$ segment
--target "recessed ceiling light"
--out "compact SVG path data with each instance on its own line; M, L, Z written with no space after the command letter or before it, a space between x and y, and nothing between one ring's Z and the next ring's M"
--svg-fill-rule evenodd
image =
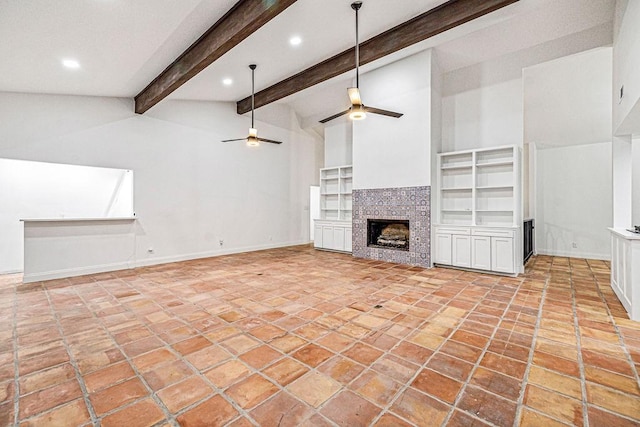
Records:
M297 46L301 44L302 42L302 41L301 37L297 36L294 36L290 38L289 43L293 46Z
M224 78L222 81L223 85L228 86L232 85L233 81L231 78Z
M80 65L78 61L73 59L66 59L62 60L63 67L64 66L70 69L76 69L80 68Z

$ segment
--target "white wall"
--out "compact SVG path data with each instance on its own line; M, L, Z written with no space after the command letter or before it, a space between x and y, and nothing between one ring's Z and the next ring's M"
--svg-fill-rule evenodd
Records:
M139 265L165 262L268 247L309 242L309 185L316 184L322 143L298 129L289 130L257 122L260 136L285 141L282 145L266 144L252 150L241 143L221 143L220 139L246 136L250 122L247 117L236 115L234 103L164 101L144 115L134 115L132 99L0 93L0 157L116 168L133 170L135 175L136 257Z
M608 227L612 225L612 173L611 142L538 150L537 154L536 243L537 253L551 255L603 259L610 259L610 247ZM576 247L571 246L575 241Z
M591 29L468 67L445 73L443 77L442 152L510 145L523 146L523 92L522 69L536 64L598 47L609 45L612 40L612 26L605 24Z
M404 113L402 117L398 119L368 113L366 120L353 123L353 164L354 168L353 189L393 188L431 185L431 75L431 51L427 50L362 75L359 81L364 105Z
M523 70L524 104L524 137L527 142L532 141L543 147L599 142L611 140L612 119L612 95L611 91L612 77L612 47L594 49L536 65Z
M352 145L353 136L352 127L352 122L346 117L341 117L334 120L325 126L324 131L324 167L335 167L348 165L352 165L353 160Z
M637 27L640 22L640 3L636 0L617 0L616 5L616 17L614 29L613 80L614 101L613 106L613 126L614 134L620 135L631 134L640 134L640 32ZM619 100L619 89L624 86L624 97Z
M640 139L634 139L632 143L632 225L640 225Z
M66 165L5 159L0 159L0 199L3 205L0 214L0 273L23 271L23 228L20 219L48 218L76 218L131 217L133 213L133 173L125 170Z

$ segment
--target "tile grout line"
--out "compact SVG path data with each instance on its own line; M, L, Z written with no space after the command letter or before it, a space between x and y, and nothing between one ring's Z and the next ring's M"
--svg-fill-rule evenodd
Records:
M96 315L94 310L87 310L90 312L93 319L97 320L102 329L106 332L109 337L115 344L117 349L121 351L127 361L127 362L131 362L122 350L121 346L116 342L111 332L104 324L101 319ZM115 409L120 409L128 407L144 399L140 398L126 404L113 409L100 416L95 415L99 425L106 415L107 416L117 412ZM99 287L112 298L116 298L98 282L83 283L81 286L85 286L91 284ZM88 309L88 305L86 299L79 294L77 290L74 287L74 292L79 299L83 302L84 306ZM88 400L90 394L83 383L83 394ZM117 385L125 382L129 379L124 379L111 385ZM105 367L101 367L93 371L89 372L90 373L97 372ZM139 374L132 365L132 367L137 377ZM170 421L167 417L164 421ZM71 357L71 352L68 351ZM82 374L79 375L83 378ZM142 384L146 386L146 383Z
M379 421L382 416L387 413L391 413L403 420L415 426L415 424L398 414L389 411L393 405L404 393L410 386L410 385L425 368L426 365L436 353L438 348L442 347L446 341L446 339L433 350L431 355L420 365L419 364L415 374L406 381L398 390L386 405L382 407L382 411L372 420L371 425ZM419 328L429 323L445 306L442 306L439 310L435 312L429 317L424 319L418 326L411 328L413 330L406 335L405 338L401 339L390 349L383 353L386 355L389 354L394 355L390 352L401 344L401 342L410 335L415 332L419 332ZM397 315L406 314L411 307L415 307L415 304L409 304L401 303L409 307ZM459 327L462 322L453 330L452 330L448 336L452 336L459 328ZM352 382L362 375L360 373ZM419 300L416 303L424 299L424 297ZM433 398L439 401L441 401L434 397ZM456 294L457 296L461 291Z
M180 353L175 350L170 343L164 339L159 337L159 339L166 343L165 347L181 361L191 368L194 374L211 386L215 393L219 395L234 407L239 414L228 422L233 424L238 418L246 417L252 423L257 426L259 425L250 414L249 410L243 408L223 391L240 382L236 382L223 389L218 387L202 372L198 369ZM198 333L197 335L202 336L216 346L227 352L232 356L230 360L236 360L248 367L249 371L253 375L257 375L273 383L262 371L262 369L257 369L241 360L238 355L231 352L225 348L207 338L203 333L196 329ZM176 417L192 409L207 400L210 396L208 395L188 405L176 412ZM290 356L277 349L274 349L284 356L264 366L263 368L270 366L285 358ZM174 313L160 306L161 310L174 318L184 319L179 315ZM186 300L188 303L196 306L213 316L218 316L210 313L204 306ZM233 336L250 335L248 331L237 329L241 332ZM211 365L212 370L216 366L222 365L227 360ZM274 348L271 345L258 338L259 341L270 348ZM278 384L273 384L282 391L288 391ZM230 302L234 305L230 308L237 309L241 308L237 304ZM134 366L130 363L138 376L142 377ZM232 326L235 322L225 322L227 326ZM272 396L259 403L261 404L269 400L271 400ZM155 396L157 392L152 391L150 395ZM315 368L305 364L306 366L315 371ZM183 298L177 297L179 299L184 302ZM171 296L176 296L172 291ZM157 335L154 331L150 331L155 335ZM307 344L312 342L308 340ZM291 334L297 336L297 334ZM173 384L181 382L179 381ZM137 318L137 313L135 313Z
M90 310L92 317L96 319L110 338L116 347L122 354L136 376L147 390L149 396L159 407L165 416L165 419L153 425L161 425L167 422L173 426L178 427L178 425L173 416L166 406L157 396L134 364L129 356L123 349L121 345L116 341L112 331L107 328L101 318L97 317L94 311ZM101 421L107 415L118 412L116 410L122 409L133 405L138 402L142 401L146 396L137 399L122 406L117 407L101 416ZM101 288L105 292L117 301L121 305L125 305L119 301L115 295L98 282L94 282L94 284ZM87 305L86 301L82 296L78 295L79 298ZM124 279L118 278L119 281L125 282ZM131 311L129 307L125 306L126 310ZM127 380L117 383L119 384ZM153 330L151 332L155 334Z
M89 399L86 387L78 366L70 347L66 335L65 335L61 325L59 316L53 305L50 293L50 290L43 286L43 291L49 305L49 309L55 319L55 323L66 351L69 357L69 362L74 370L74 374L82 393L82 397L89 413L91 423L95 425L100 425L92 404Z
M20 395L19 376L19 360L18 358L19 354L17 325L18 297L17 293L19 284L14 284L13 289L12 320L13 325L12 332L13 343L14 375L14 426L18 426L19 416L19 399Z
M595 280L595 285L597 292L603 303L618 338L618 342L621 346L629 364L631 365L632 372L634 372L636 381L640 388L640 377L639 373L636 368L635 364L629 352L624 339L624 334L622 334L616 322L616 317L612 314L606 299L603 294L600 288L600 284L598 280L596 275L594 274L590 264L588 264L589 268L593 275Z
M410 388L412 383L427 366L426 366L436 354L441 347L459 330L464 320L467 320L472 311L480 305L481 300L480 300L470 309L469 309L465 316L461 318L460 322L458 324L443 341L443 342L438 345L436 349L433 349L432 353L419 368L416 372L398 391L395 395L395 397L383 408L383 412L375 419L378 420L382 414L388 412L393 405L406 390ZM432 398L439 402L441 402L448 406L452 406L443 420L442 425L445 425L450 418L455 409L459 399L460 399L465 388L467 384L470 380L472 375L475 370L476 366L480 361L485 353L486 349L490 343L491 339L489 339L478 359L476 363L470 372L467 379L463 385L458 393L458 398L455 399L453 404L450 404L447 402L442 401L438 398L434 396L428 395ZM429 319L431 319L446 307L444 306L430 317L419 325L422 326L429 322ZM485 293L483 299L485 298L494 290L497 283L494 283ZM492 337L496 333L498 326L499 322L494 328L494 332L492 333ZM462 290L455 294L459 295ZM413 328L415 332L419 329ZM394 415L399 416L395 412ZM457 357L451 356L457 359ZM462 360L467 363L469 362ZM468 284L465 288L469 286ZM462 274L465 272L461 272ZM423 297L421 300L425 298ZM401 417L399 418L405 419ZM422 391L419 392L423 393Z
M469 374L452 405L447 416L443 421L442 426L445 426L448 421L450 420L459 404L462 399L462 397L468 386L474 374L480 365L482 360L488 351L488 349L504 320L504 315L506 314L513 303L523 283L522 281L517 287L516 291L513 294L509 302L503 311L499 321L496 325L489 339L483 348L479 357ZM483 419L482 421L492 425L496 425L491 422ZM493 291L496 285L493 285L491 290ZM468 414L472 414L466 411L464 411ZM479 305L480 301L476 304ZM491 393L488 389L487 392ZM476 419L475 414L473 414Z
M571 264L571 259L569 259L569 277L570 283L573 320L574 332L576 340L576 345L580 378L581 391L582 395L583 427L589 427L588 406L588 402L586 384L586 378L583 358L582 355L582 347L581 336L576 299L576 286L574 282L573 266Z
M521 385L520 391L517 402L516 417L514 421L514 427L519 426L524 404L524 399L528 382L529 376L533 362L536 345L545 303L546 303L546 294L550 279L548 276L544 282L544 284L538 307L538 312L531 346L530 347L530 353L528 359L527 364Z

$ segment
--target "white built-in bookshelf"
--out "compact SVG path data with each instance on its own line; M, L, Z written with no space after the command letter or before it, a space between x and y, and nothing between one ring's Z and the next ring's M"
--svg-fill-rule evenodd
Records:
M352 220L352 183L353 171L352 166L345 166L329 168L324 168L320 170L320 200L321 218L331 220Z
M520 158L520 149L514 146L441 153L437 158L437 176L435 206L435 239L433 259L436 264L511 274L517 274L523 271L522 264L522 208Z
M519 153L517 147L510 146L497 148L438 154L439 184L438 223L444 225L519 226L521 221L519 209L520 204L519 171Z

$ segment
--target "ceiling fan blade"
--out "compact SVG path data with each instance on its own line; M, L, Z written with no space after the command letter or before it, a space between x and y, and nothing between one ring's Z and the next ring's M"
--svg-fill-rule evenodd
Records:
M220 142L231 142L242 141L246 141L247 138L242 138L238 139L233 139L223 140Z
M345 111L338 113L326 118L319 121L319 122L324 124L325 123L341 116L348 114L350 110L345 110Z
M365 107L366 112L371 113L388 116L390 117L399 118L404 114L391 111L381 109L373 107Z
M350 99L352 105L362 105L362 102L359 90L358 88L348 88L348 95Z
M258 141L263 142L265 142L277 144L282 144L282 142L281 141L277 141L269 139L258 137Z

